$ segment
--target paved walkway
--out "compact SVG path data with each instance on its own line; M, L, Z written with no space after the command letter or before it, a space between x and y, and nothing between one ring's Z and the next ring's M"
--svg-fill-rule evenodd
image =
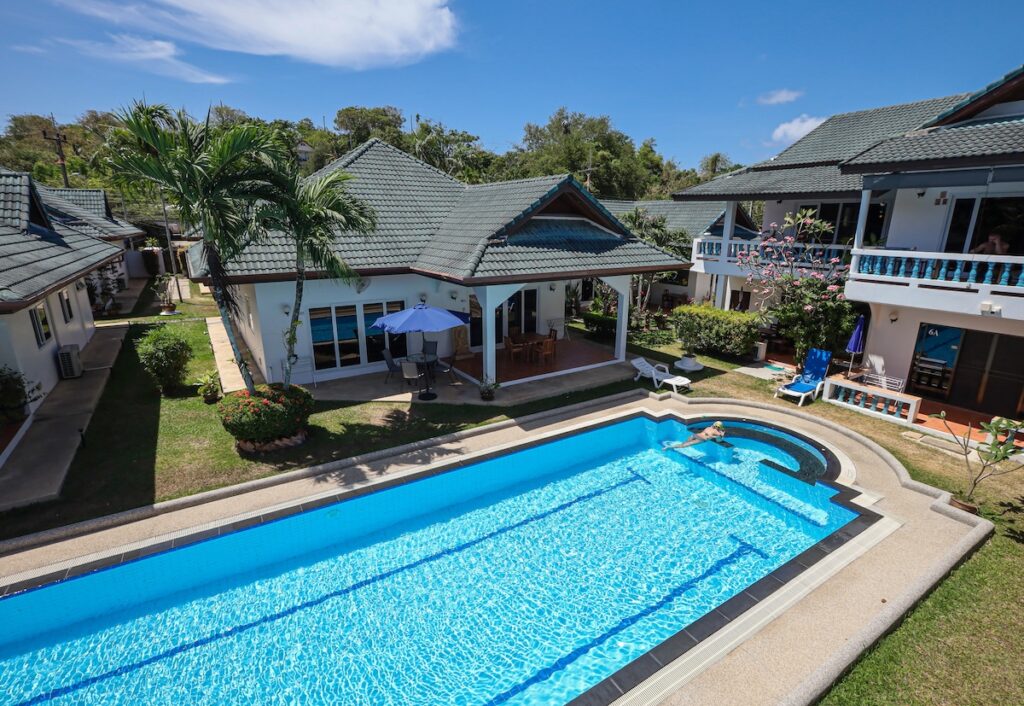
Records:
M0 511L53 499L59 496L65 478L101 396L128 329L126 324L98 329L81 354L83 377L59 381L35 412L31 425L0 471Z
M220 381L223 392L228 393L240 390L245 388L244 380L235 362L228 337L222 321L219 317L209 317L205 319ZM259 372L250 362L250 370L257 385L264 382ZM239 341L243 348L243 355L248 354L244 347L244 342Z

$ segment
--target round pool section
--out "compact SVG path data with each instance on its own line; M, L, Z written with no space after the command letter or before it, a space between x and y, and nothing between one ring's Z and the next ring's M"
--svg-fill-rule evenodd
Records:
M146 556L0 598L0 694L11 704L264 703L468 704L609 703L742 614L861 530L866 511L850 503L851 491L827 482L799 478L815 449L790 433L741 420L727 420L727 443L704 442L682 449L664 448L664 440L686 440L699 425L640 412L477 458L425 470L373 493L358 489L328 504Z

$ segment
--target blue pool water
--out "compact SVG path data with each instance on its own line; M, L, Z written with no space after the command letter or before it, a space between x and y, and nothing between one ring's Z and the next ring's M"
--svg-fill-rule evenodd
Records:
M832 488L804 483L759 462L765 457L791 469L795 460L766 443L740 439L731 450L708 442L679 451L662 449L662 441L690 436L681 423L637 418L560 439L427 478L0 600L0 694L5 703L130 704L227 704L260 703L433 704L562 703L577 696L851 520L854 513L831 503Z

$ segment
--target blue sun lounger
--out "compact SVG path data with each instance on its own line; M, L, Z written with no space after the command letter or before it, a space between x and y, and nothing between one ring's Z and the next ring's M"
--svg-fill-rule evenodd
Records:
M809 351L805 359L802 373L794 377L792 381L779 387L775 394L776 399L780 394L799 398L798 406L802 406L809 396L812 400L819 396L824 386L824 380L828 373L828 368L832 359L832 353L823 350L814 348Z

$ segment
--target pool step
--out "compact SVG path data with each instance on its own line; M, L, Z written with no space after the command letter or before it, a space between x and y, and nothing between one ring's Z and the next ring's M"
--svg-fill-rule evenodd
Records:
M718 468L683 453L684 449L673 449L689 461L721 476L725 477L758 495L818 526L828 525L829 517L825 510L816 507L762 480L758 477L751 477L742 473L733 472L726 463L724 468Z

